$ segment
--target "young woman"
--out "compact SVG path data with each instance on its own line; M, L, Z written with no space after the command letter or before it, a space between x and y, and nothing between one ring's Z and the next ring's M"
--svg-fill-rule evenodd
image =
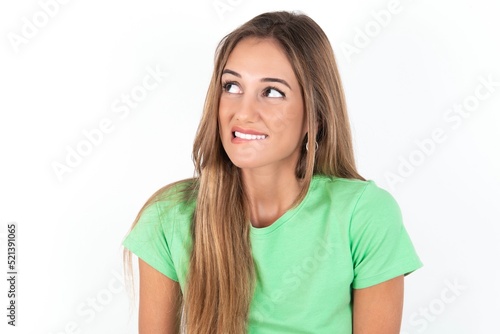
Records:
M421 263L403 226L399 207L392 196L373 182L362 178L356 171L344 95L332 48L322 29L308 16L285 12L273 12L259 15L231 33L222 40L217 50L214 70L193 149L193 158L197 174L195 178L178 182L160 189L145 204L124 241L126 260L130 266L130 251L139 257L140 278L139 330L140 334L173 333L331 333L399 334L403 301L403 276L421 267Z

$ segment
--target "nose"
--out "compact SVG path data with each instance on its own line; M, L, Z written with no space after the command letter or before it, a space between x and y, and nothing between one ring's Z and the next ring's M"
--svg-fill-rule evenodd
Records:
M236 111L235 116L237 120L244 122L253 122L257 121L260 116L260 112L259 102L257 98L248 94L244 94L241 98L239 102L236 106Z

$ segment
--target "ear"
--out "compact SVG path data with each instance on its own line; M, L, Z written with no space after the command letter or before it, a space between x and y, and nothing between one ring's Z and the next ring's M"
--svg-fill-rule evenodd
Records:
M303 128L303 138L305 139L308 134L308 125L306 121ZM319 130L319 123L317 121L315 122L316 134L317 134ZM315 139L316 141L316 138Z

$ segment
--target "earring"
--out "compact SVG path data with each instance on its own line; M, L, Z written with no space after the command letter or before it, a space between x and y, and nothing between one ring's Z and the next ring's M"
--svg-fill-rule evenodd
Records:
M317 141L315 141L315 152L317 151L319 146ZM309 141L306 143L305 149L306 147L306 151L308 151Z

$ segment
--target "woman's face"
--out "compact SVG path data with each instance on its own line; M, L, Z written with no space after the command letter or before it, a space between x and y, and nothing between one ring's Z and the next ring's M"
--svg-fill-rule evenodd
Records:
M306 132L306 126L301 89L291 65L278 43L271 39L260 39L251 37L244 39L238 43L231 53L222 74L222 91L219 108L219 121L221 141L226 152L233 163L243 169L252 169L266 167L273 168L278 171L285 167L294 170L299 157L301 144Z

